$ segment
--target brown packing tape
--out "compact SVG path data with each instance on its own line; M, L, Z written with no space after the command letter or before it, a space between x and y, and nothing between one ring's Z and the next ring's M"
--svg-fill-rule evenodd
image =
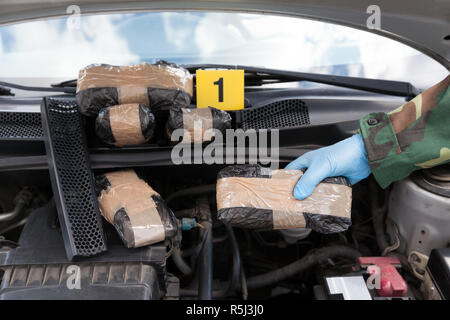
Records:
M122 100L125 100L123 96L132 97L134 92L128 93L124 92L133 88L139 88L134 94L142 95L142 88L149 88L176 89L184 91L193 96L193 76L186 70L168 65L160 64L151 65L146 63L136 64L138 65L124 66L92 65L80 70L77 85L77 92L90 88L100 88L109 87L122 88Z
M217 180L217 202L218 210L236 207L249 207L273 210L273 221L274 229L280 229L304 227L306 223L302 213L320 214L344 217L350 217L351 213L351 206L352 188L344 185L327 183L320 183L309 197L301 201L294 198L293 194L293 190L296 184L303 173L297 170L287 170L282 169L272 171L272 178L266 178L227 177Z
M125 170L104 174L110 183L110 185L107 189L102 191L98 199L101 213L109 223L114 224L114 216L122 207L126 211L132 227L134 236L134 246L138 247L162 241L165 239L165 230L155 204L151 196L157 194L146 182L140 179L133 170Z
M134 103L142 104L146 106L150 106L149 100L148 91L146 87L139 87L131 85L127 85L123 86L117 87L118 93L119 104L123 104L125 103L129 104Z
M209 129L213 128L212 112L210 108L182 108L183 116L183 128L185 131L183 138L183 142L188 142L201 143L212 139L211 133L213 132Z
M165 240L165 231L156 207L149 207L144 210L140 211L136 211L133 213L129 213L128 216L133 229L134 237L134 247L139 247L159 242ZM127 208L124 209L128 212Z
M300 212L290 212L273 210L273 229L278 229L283 230L281 229L301 228L305 228L306 226L306 221L303 214Z
M123 105L118 105L110 107L109 110L110 122L111 130L115 140L114 144L118 146L131 145L137 145L146 142L146 140L142 133L140 121L139 108L139 104L125 104Z

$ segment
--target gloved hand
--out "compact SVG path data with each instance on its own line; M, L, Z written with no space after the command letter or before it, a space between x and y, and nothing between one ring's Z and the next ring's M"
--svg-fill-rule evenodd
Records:
M341 141L333 145L325 147L306 153L287 165L285 169L294 169L299 170L303 168L308 168L297 184L294 189L294 197L299 200L302 200L310 195L313 191L317 184L327 177L343 176L347 178L352 185L369 176L371 172L368 161L366 152L362 138L360 134L356 134L351 137Z

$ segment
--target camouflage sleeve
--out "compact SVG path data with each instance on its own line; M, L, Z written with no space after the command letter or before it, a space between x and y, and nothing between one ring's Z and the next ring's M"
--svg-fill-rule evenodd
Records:
M381 187L385 188L393 182L407 177L414 170L436 166L450 161L450 75L444 80L420 94L410 101L389 113L372 113L367 115L360 120L360 131L362 135L373 175Z

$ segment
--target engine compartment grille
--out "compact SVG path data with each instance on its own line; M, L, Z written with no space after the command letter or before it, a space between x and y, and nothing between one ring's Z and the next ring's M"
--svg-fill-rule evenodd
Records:
M84 127L82 123L82 119L77 109L77 103L73 100L57 100L49 98L44 98L41 108L50 175L56 204L68 258L71 259L77 256L89 256L97 254L106 250L105 240L94 186L93 175L90 165Z
M244 130L253 129L277 129L297 127L310 124L308 108L302 100L296 99L287 99L278 101L262 106L245 109L241 111L242 122L241 126Z
M41 122L41 113L23 112L0 112L0 139L36 139L43 140L43 134Z

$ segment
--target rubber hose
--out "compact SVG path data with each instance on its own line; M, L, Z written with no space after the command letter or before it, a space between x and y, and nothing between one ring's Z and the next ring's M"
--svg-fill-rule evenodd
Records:
M212 231L212 226L209 226L206 230L206 239L204 243L198 259L198 270L200 278L199 279L199 283L198 298L201 300L212 300L212 282L213 274L212 276L213 268L213 254Z
M216 184L212 184L210 185L205 185L187 188L188 189L183 189L175 192L169 195L165 200L166 204L168 204L173 200L176 198L201 194L211 193L215 192L216 188Z
M16 205L12 212L0 213L0 222L3 222L11 220L15 218L20 215L22 211L25 207L25 203L23 201L19 201Z
M238 286L239 281L240 282L241 260L239 249L239 248L236 237L232 228L230 225L225 225L227 231L229 236L232 250L233 262L233 269L228 290L227 290L226 294L229 294L234 292Z
M371 195L371 200L372 222L374 231L377 243L381 255L389 245L385 235L384 228L384 219L387 209L387 190L383 192L383 198L384 203L380 206L377 196L379 192L379 188L374 179L369 180L369 188Z
M234 293L238 286L240 279L241 264L241 260L239 251L239 247L233 230L230 225L225 225L230 240L232 255L232 273L227 287L222 290L217 290L213 292L213 298L219 297L219 298L228 296Z
M192 269L190 267L184 260L181 255L180 249L178 248L174 248L174 249L171 256L173 261L179 270L185 275L189 275L192 273Z
M16 196L14 201L16 202L15 207L12 212L0 213L0 222L4 222L12 220L19 216L23 213L26 208L27 204L31 202L33 195L29 188L27 187L26 187L19 191L19 192Z
M321 262L330 258L339 257L347 258L356 260L361 255L358 251L350 247L337 245L335 246L331 246L318 249L306 255L302 258L294 262L283 267L267 273L251 277L247 279L247 288L257 288L272 285L306 270Z
M212 298L222 298L227 296L232 293L237 288L237 284L241 279L241 283L245 283L245 279L241 265L241 261L238 244L232 227L227 225L226 228L231 244L233 260L233 266L231 278L227 286L222 289L217 289L212 292ZM180 295L187 296L198 296L198 291L193 289L180 289ZM246 285L244 285L242 289L245 290L244 295L246 298L247 294Z

